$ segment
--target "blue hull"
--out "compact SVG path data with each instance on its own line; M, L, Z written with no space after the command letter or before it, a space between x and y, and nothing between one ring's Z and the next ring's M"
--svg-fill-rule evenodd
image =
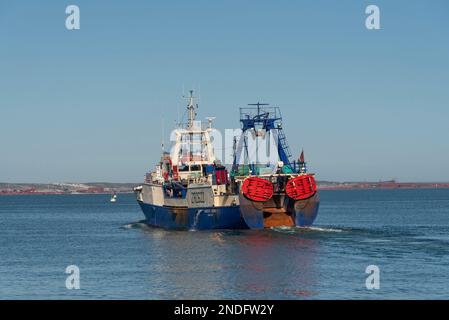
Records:
M190 230L231 229L262 229L270 226L269 216L262 208L258 209L248 202L242 201L241 206L223 207L193 208L165 207L147 204L138 202L146 218L146 222L150 225L167 229ZM292 219L290 226L308 227L312 225L317 215L319 207L319 198L318 195L307 201L293 203L288 201L286 207Z
M162 207L139 202L139 204L147 220L147 224L168 229L193 230L226 229L249 229L242 217L238 206L226 207L194 208Z

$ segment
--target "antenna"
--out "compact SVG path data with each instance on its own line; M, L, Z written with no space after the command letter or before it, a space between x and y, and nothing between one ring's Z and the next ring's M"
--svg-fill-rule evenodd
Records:
M180 123L180 109L178 104L177 109L177 116L176 127L178 127Z
M260 106L266 106L270 105L266 103L262 103L258 102L253 104L247 104L250 106L257 106L257 116L260 116Z
M162 135L161 144L162 152L164 152L164 133L165 135L164 130L164 117L162 117L161 120Z
M217 117L206 117L206 118L208 121L208 128L211 129L212 129L212 124L213 120Z
M259 106L257 107L262 106L266 106L270 105L266 103L262 103L258 102L259 103L249 104L247 105L252 106Z
M193 101L194 98L193 93L195 91L191 90L190 89L189 103L187 108L189 113L188 124L188 129L191 129L195 120L196 115L195 108ZM198 108L198 104L196 107Z

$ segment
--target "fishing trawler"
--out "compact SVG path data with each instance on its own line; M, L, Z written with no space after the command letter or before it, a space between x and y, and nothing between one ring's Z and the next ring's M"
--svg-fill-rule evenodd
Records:
M212 124L213 118L209 118L206 126L196 119L196 113L193 98L193 91L191 91L187 108L188 116L187 124L174 130L175 141L170 153L163 150L161 159L154 171L147 173L143 184L134 189L139 204L146 218L147 224L168 229L200 230L209 229L259 229L280 226L308 226L312 224L318 211L319 200L313 175L307 173L303 155L299 162L289 160L291 156L282 130L280 112L278 108L266 109L264 104L259 104L250 110L241 110L242 135L234 138L233 162L230 174L227 167L223 165L215 155L211 137L213 129ZM272 136L275 147L275 155L271 158L276 160L265 163L252 159L249 150L249 136Z
M267 104L257 103L240 109L240 118L242 133L239 141L235 143L234 160L231 173L231 184L234 185L239 195L239 206L241 214L249 228L255 229L275 227L310 226L316 218L319 206L319 199L314 174L308 173L303 150L298 160L292 160L292 155L282 125L282 117L279 107L271 107ZM265 144L271 143L272 147L265 147L271 154L265 161L258 159L258 151L251 153L248 142L251 138L256 141L255 146L260 147L259 138Z
M196 113L193 98L193 92L191 90L187 109L188 115L188 121L185 127L181 127L174 130L175 141L171 153L163 151L161 160L156 166L156 170L146 175L144 184L134 189L140 206L149 225L172 229L186 229L190 230L213 229L242 229L247 227L239 211L239 196L231 190L227 168L216 159L211 141L212 125L212 117L205 128L201 121L196 121Z

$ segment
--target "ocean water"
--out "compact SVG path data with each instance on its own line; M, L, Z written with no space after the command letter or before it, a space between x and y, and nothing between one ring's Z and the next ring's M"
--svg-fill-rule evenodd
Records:
M271 230L169 231L148 227L142 222L143 216L132 194L119 194L117 204L110 203L108 195L22 196L0 196L0 299L449 299L449 190L342 190L337 191L321 191L321 206L316 224L312 229L280 228ZM77 265L80 271L80 290L68 290L65 285L67 275L65 271L68 265ZM370 265L377 265L380 271L380 289L366 289L366 268Z

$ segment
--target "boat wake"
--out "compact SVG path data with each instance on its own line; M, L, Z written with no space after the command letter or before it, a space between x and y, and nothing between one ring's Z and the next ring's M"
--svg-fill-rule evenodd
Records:
M321 227L317 227L311 226L313 227L303 228L301 229L308 229L313 231L326 232L335 232L337 233L345 231L344 229L331 228Z
M127 230L130 229L150 229L151 227L145 223L145 220L140 220L140 221L129 223L124 225L119 228Z
M269 228L272 230L277 232L288 233L302 233L317 232L322 233L320 232L327 233L338 233L346 231L344 229L328 227L319 227L315 226L307 227L298 227L294 226L292 227L275 227Z
M268 229L270 230L281 233L338 233L346 231L350 231L349 230L342 228L327 227L321 226L320 227L314 226L307 227L285 226L281 226L277 227L272 227ZM134 229L149 230L153 230L154 228L146 223L146 220L140 220L140 221L128 223L119 227L125 230ZM194 232L198 231L196 224L187 231ZM231 231L230 229L225 231Z

